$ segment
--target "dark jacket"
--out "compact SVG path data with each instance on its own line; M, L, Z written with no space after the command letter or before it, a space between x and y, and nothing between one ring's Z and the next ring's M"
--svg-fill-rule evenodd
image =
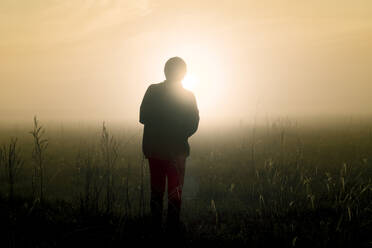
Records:
M164 82L150 85L147 90L142 101L140 109L140 121L144 126L143 141L142 146L144 155L148 158L155 158L167 160L182 156L187 157L190 153L190 148L188 142L188 138L196 132L199 122L199 113L195 97L192 92L185 89L180 85L172 85L165 80Z

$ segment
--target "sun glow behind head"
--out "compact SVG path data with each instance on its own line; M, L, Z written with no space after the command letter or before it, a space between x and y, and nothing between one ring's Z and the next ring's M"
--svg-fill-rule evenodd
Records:
M183 79L182 84L184 88L192 91L194 90L198 83L197 79L194 75L190 74L186 74L185 78Z
M153 58L149 66L153 72L149 75L159 74L158 81L164 80L164 75L162 75L162 67L169 58L177 56L181 58L186 62L187 70L185 77L182 81L182 87L193 92L196 98L201 117L202 115L204 120L218 116L222 116L233 108L225 102L231 102L229 98L232 85L227 83L229 73L231 64L227 63L229 55L225 49L226 45L222 39L213 40L211 37L202 35L197 36L186 32L181 34L179 31L172 36L178 39L169 38L170 44L162 49L153 51L149 57ZM158 68L154 67L154 64L159 64Z
M219 62L223 60L218 56L223 56L215 51L221 51L216 48L214 50L209 44L209 50L207 45L203 46L200 44L197 46L192 46L190 43L189 46L182 47L178 50L178 54L184 59L187 65L187 73L185 77L182 81L182 84L184 88L191 91L195 94L200 112L201 115L205 117L212 117L219 114L214 111L217 109L222 110L220 104L221 100L227 97L223 95L227 92L225 83L226 79L222 64Z

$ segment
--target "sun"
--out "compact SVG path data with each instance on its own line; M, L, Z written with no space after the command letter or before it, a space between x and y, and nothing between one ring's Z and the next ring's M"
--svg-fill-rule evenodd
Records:
M195 90L196 84L197 86L197 81L196 77L191 74L187 74L184 79L183 78L182 84L185 89L191 90Z

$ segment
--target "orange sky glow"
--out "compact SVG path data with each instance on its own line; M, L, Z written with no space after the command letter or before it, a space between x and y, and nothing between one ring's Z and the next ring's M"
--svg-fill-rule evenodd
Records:
M132 0L120 1L106 0L88 1L36 0L32 1L2 0L0 6L0 110L3 119L16 118L30 119L35 114L41 117L59 119L134 120L138 118L139 105L148 84L164 81L163 66L167 59L174 56L181 56L187 62L189 83L197 98L202 121L249 118L256 113L272 115L355 114L371 114L372 97L372 2L368 0L286 1L267 0L257 1L170 1Z

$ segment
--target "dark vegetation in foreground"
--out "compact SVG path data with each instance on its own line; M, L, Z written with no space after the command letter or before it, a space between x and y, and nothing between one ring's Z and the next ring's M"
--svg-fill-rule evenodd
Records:
M350 121L335 124L301 125L288 120L279 119L268 122L264 125L241 125L236 128L202 131L192 139L192 154L187 163L183 200L182 218L185 230L178 233L152 230L149 218L149 178L147 165L141 154L141 130L102 126L101 130L92 127L54 126L47 130L35 118L33 127L19 128L2 127L0 131L1 149L0 211L1 247L66 247L80 245L86 247L110 247L159 243L163 246L174 244L180 247L191 247L208 244L215 247L238 246L263 247L273 246L278 247L370 247L372 243L372 139L372 122L364 120L357 123Z

